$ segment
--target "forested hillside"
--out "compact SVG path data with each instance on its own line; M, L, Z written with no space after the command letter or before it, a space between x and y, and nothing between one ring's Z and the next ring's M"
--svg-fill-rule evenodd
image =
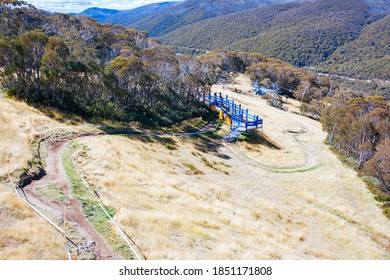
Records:
M145 33L115 25L101 25L94 20L86 17L77 18L70 15L43 12L25 4L23 1L0 1L0 82L10 96L43 106L51 106L89 117L100 117L124 120L136 120L169 123L198 114L201 106L195 106L198 92L205 91L213 78L210 71L197 58L181 56L162 46L155 39L149 39Z
M390 13L390 0L350 0L346 1L328 0L274 0L270 1L256 0L241 1L213 0L202 1L188 0L181 2L166 2L151 4L127 11L86 10L86 13L103 23L119 24L124 26L147 31L151 36L158 37L161 42L172 47L175 51L185 54L197 54L215 49L254 52L281 59L300 67L313 66L321 71L364 79L389 79L390 69L387 56L390 51L390 34L388 20L383 18Z
M207 50L220 48L261 53L265 55L278 58L298 66L316 66L326 61L324 68L340 74L348 74L363 78L371 78L375 77L388 79L389 66L385 57L389 51L390 39L387 21L375 23L389 13L390 7L389 1L374 1L354 0L342 1L332 0L322 1L318 0L301 3L294 3L253 9L201 21L175 30L160 37L162 42L172 46ZM363 54L359 52L359 59L355 55L350 51L364 49ZM369 42L378 41L379 46L369 47ZM332 54L340 48L332 59ZM339 59L343 65L338 65ZM370 59L375 57L375 62ZM350 70L342 70L346 67Z
M276 3L298 2L301 0L270 0L266 1L262 0L209 0L205 1L201 0L188 0L176 3L169 7L162 9L158 13L150 15L128 25L130 27L140 30L146 30L152 37L160 36L176 29L202 20L229 14L258 7L269 6Z
M384 18L377 21L364 28L362 33L356 40L346 44L341 47L334 52L325 63L321 64L320 68L331 73L338 73L347 76L355 76L361 78L369 78L390 79L390 14Z

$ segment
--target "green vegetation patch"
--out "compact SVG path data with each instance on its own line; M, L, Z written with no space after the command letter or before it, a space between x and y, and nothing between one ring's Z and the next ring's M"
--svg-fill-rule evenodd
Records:
M190 175L202 175L204 174L203 171L200 170L193 165L194 164L189 163L185 163L183 164L187 169L185 173L185 174Z
M215 161L211 162L206 159L207 158L201 157L201 160L203 164L207 167L214 169L216 171L224 173L225 175L229 175L229 172L218 167L219 166L221 165L225 167L230 167L230 166L225 164L221 162L217 162Z
M55 201L59 201L63 202L67 197L66 194L62 192L60 187L53 184L48 184L50 185L41 186L37 187L36 190L38 193L50 199Z
M105 238L112 249L121 255L124 259L134 259L134 256L127 244L117 234L112 239L113 226L107 216L94 197L92 196L74 167L72 163L71 156L81 146L74 142L73 145L67 148L62 155L62 160L64 168L72 186L72 190L73 194L78 200L82 206L83 213L88 217L88 219L97 231ZM113 209L106 207L105 209L111 217L114 217L115 213Z

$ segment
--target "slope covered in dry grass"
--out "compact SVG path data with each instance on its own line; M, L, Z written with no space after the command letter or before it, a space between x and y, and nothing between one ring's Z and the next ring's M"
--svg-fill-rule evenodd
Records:
M10 184L5 185L0 183L0 259L66 259L65 244L61 235L56 231L16 196L12 189ZM31 140L32 134L42 130L59 124L49 118L44 116L36 110L22 103L4 99L0 97L0 177L5 176L8 172L9 165L13 168L23 159L21 167L26 166L28 160L32 158L27 142Z
M249 93L250 83L245 77L238 77L234 86L215 86L214 91L223 91L238 100L253 113L257 113L265 119L264 133L268 139L278 146L279 150L262 143L243 143L225 146L213 138L159 138L127 136L103 136L78 140L76 156L79 167L94 186L104 202L115 209L121 208L119 221L149 259L390 259L390 221L384 217L374 199L355 172L342 165L333 153L323 143L325 136L319 123L292 112L297 110L296 102L289 102L290 112L284 112L266 105L265 101ZM234 94L232 87L242 90L245 94ZM302 130L306 132L297 136L289 131Z
M65 243L61 235L45 222L11 191L9 187L0 184L0 259L17 260L43 260L66 259Z

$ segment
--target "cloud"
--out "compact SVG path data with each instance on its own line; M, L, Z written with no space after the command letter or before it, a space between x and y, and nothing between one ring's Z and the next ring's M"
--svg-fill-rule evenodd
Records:
M105 0L76 0L72 1L70 0L66 1L62 0L27 0L26 2L33 4L36 7L40 9L56 12L61 12L65 13L72 12L78 13L90 7L94 7L115 9L122 10L131 9L152 3L158 2L169 1L167 0ZM171 1L181 1L179 0L168 0Z

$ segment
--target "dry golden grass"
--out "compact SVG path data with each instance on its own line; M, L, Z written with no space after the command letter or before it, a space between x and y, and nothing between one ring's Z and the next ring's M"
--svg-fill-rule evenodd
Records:
M66 259L65 243L61 235L56 231L40 217L34 212L23 202L12 193L10 189L1 184L0 186L0 259L5 260L37 260L60 259Z
M323 143L324 135L318 123L306 118L267 106L257 97L249 95L237 95L228 93L241 101L253 112L266 117L264 132L283 149L279 151L272 149L266 150L265 146L255 147L261 154L252 155L277 166L292 166L302 164L306 157L305 152L292 140L292 136L283 132L286 128L307 130L299 139L312 147L321 163L317 168L306 172L276 173L248 164L237 157L229 148L221 147L219 151L226 159L198 150L196 145L187 139L172 138L176 150L167 149L162 143L133 137L104 136L79 140L80 145L76 154L78 164L106 204L116 209L122 206L119 221L149 259L389 259L390 221L383 216L372 196L355 173L342 165ZM188 172L189 168L201 172ZM218 170L223 169L227 174Z
M11 186L5 186L0 183L0 259L11 259L15 260L24 259L65 259L66 255L65 246L61 235L42 219L12 192ZM13 168L23 159L21 167L26 166L27 161L31 159L31 151L29 150L28 143L32 138L33 133L59 124L44 116L36 110L23 103L0 98L0 176L4 176L8 173L9 167Z
M37 110L29 106L24 103L0 98L0 168L0 176L8 173L9 164L10 162L11 169L22 160L24 160L23 167L31 157L31 152L29 149L29 144L34 134L40 131L56 126L62 125L45 116Z
M363 228L348 221L349 211L355 215L359 215L359 211L368 209L346 205L345 218L336 216L332 198L326 201L327 205L323 206L319 203L310 203L308 194L299 192L297 177L287 181L287 174L275 175L255 168L245 167L238 161L225 161L231 165L229 176L203 165L193 146L177 138L178 149L174 153L157 143L148 143L115 136L104 137L84 139L80 141L86 154L77 158L88 178L99 189L99 193L104 202L114 208L121 206L120 222L141 248L142 252L150 259L307 259L315 258L329 259L380 259L388 256L383 248L366 235L366 231L372 231L388 237L389 222L377 210L375 214L375 222L365 220L361 222ZM202 171L204 175L189 175L184 165L189 162L198 169ZM375 207L373 200L369 199L365 202L371 214ZM210 161L222 161L214 156L201 153ZM311 190L310 195L315 195L316 190ZM356 194L361 201L361 194Z

